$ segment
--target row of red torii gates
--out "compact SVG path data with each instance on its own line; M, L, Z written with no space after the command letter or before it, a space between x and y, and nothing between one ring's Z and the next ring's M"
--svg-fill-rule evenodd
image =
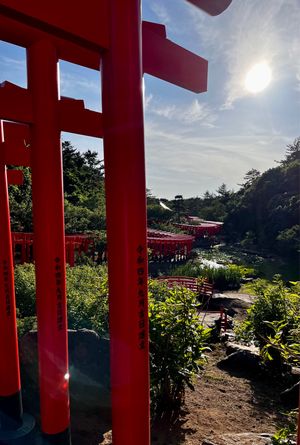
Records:
M114 445L150 445L148 324L147 307L147 258L142 75L147 73L198 93L207 90L207 61L167 40L165 26L141 21L141 0L88 0L84 3L70 1L0 0L0 39L27 48L28 89L5 82L0 89L0 118L9 121L1 129L0 184L0 371L0 443L34 443L32 437L26 442L33 428L33 422L23 415L22 408L14 291L13 267L7 186L6 165L31 166L35 247L41 426L43 444L71 444L70 422L65 267L65 248L61 145L60 132L66 131L104 139L107 223L109 259L111 378L113 436ZM59 97L57 65L60 59L102 72L102 113L87 110L82 102ZM231 0L187 0L213 15L219 14L229 6ZM23 142L24 138L31 145L29 150Z
M202 223L199 225L177 224L181 229L192 234L179 234L147 228L147 241L148 253L151 261L179 261L187 259L190 254L195 240L204 237L212 237L219 233L223 223ZM66 261L71 267L75 266L77 260L83 253L98 262L107 262L107 247L104 243L101 250L95 245L95 238L85 234L75 234L73 235L65 235L65 239ZM23 232L12 232L12 251L15 264L20 264L29 263L34 261L34 234ZM7 173L19 173L16 169ZM11 183L16 184L16 180Z

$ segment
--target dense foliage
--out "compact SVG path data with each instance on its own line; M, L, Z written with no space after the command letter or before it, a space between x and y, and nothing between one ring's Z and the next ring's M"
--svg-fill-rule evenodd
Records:
M221 184L216 193L205 192L203 197L198 197L185 199L177 197L173 200L165 203L173 210L173 213L165 212L165 218L168 214L171 221L189 215L194 215L203 219L220 221L224 222L222 234L229 243L240 243L243 248L250 250L265 250L287 256L296 256L300 250L300 224L299 217L300 195L300 137L291 144L287 146L285 158L275 167L269 169L262 174L254 168L245 173L244 181L237 192L228 189L225 183ZM154 207L154 200L152 196L147 201Z
M231 243L239 243L246 250L266 250L286 256L296 256L300 249L300 227L299 214L300 198L299 193L300 175L300 137L287 147L285 158L277 166L262 173L252 168L245 175L244 182L236 193L230 190L222 183L215 193L207 192L201 197L184 199L180 194L170 201L158 199L147 192L148 224L154 228L170 230L171 223L180 220L187 215L194 215L204 219L225 221L221 236ZM104 167L102 162L98 160L96 152L88 151L82 154L68 142L62 142L63 157L65 204L65 224L67 233L94 232L105 229ZM10 186L10 198L12 229L16 231L32 231L31 177L29 168L24 169L25 179L23 186ZM164 208L164 203L171 211Z
M103 163L97 159L97 153L89 150L85 153L81 153L68 142L62 142L63 154L64 183L65 205L65 224L67 233L85 232L99 230L105 228L105 207L104 186Z
M234 264L229 264L225 266L219 267L212 267L202 264L198 261L190 261L185 264L181 265L174 269L170 271L170 274L174 276L186 276L199 278L202 277L208 278L209 282L213 283L215 288L221 291L225 290L234 289L238 289L244 279L250 276L254 276L254 270L246 267Z
M275 367L279 368L287 363L300 365L300 282L291 283L288 288L277 275L275 276L272 283L265 280L259 280L247 286L246 290L257 296L255 302L248 311L247 317L239 326L236 331L238 337L249 342L253 341L259 345L263 356L268 361L275 361Z
M248 173L248 177L240 191L236 193L231 201L230 208L225 220L227 233L230 240L238 239L243 242L246 247L258 246L265 249L274 250L283 254L293 254L299 252L300 246L299 208L300 202L299 190L300 178L300 137L292 145L288 146L286 158L276 167L268 170L263 174L253 171Z
M185 385L193 389L193 379L199 372L204 361L204 354L207 349L206 345L210 335L210 329L206 329L201 325L197 311L198 302L194 293L187 289L180 287L169 289L164 284L153 281L150 284L149 318L150 326L150 353L151 375L151 397L153 411L158 411L180 406L184 398Z
M193 378L199 371L204 359L204 354L210 330L204 329L200 323L196 308L198 303L194 294L188 290L181 288L167 289L165 285L152 281L149 287L150 355L152 409L154 413L180 405L183 401L185 385L192 387ZM105 266L90 266L86 265L67 269L68 324L70 329L78 329L85 328L94 330L102 337L109 338L107 270ZM34 265L16 266L15 278L19 333L23 334L29 330L36 327L35 306L35 286Z
M62 143L64 178L65 208L65 221L66 233L79 233L100 230L105 228L105 207L104 184L103 163L97 159L97 153L89 150L82 154L67 141ZM11 215L11 223L13 231L22 231L27 232L32 231L32 209L31 186L31 173L29 167L23 169L25 179L23 186L10 186L9 191Z
M9 189L10 214L11 218L11 227L13 231L22 232L20 231L28 232L32 232L32 208L31 185L31 172L29 168L22 168L24 179L24 183L20 186L10 186Z
M108 336L108 295L107 272L105 266L97 266L93 267L85 265L73 268L67 267L67 288L68 310L68 325L70 329L93 329L102 336ZM18 324L20 335L36 326L35 281L35 272L33 264L23 264L15 267L15 285L17 305Z

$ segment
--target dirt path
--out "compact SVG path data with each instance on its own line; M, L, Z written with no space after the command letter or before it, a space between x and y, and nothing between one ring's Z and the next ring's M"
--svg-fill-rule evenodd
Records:
M163 420L156 426L152 434L152 445L201 445L205 439L219 445L224 445L223 436L227 434L250 433L274 433L278 425L283 418L279 413L281 409L275 387L266 380L250 380L240 375L231 375L217 368L215 363L225 355L223 346L218 346L209 356L206 368L202 376L197 381L194 392L189 390L186 395L186 402L179 419L174 423L168 424Z
M201 377L196 380L195 391L187 391L185 404L178 418L174 421L164 418L155 424L152 430L152 445L227 445L236 444L243 445L257 443L265 444L267 442L263 439L253 442L252 436L244 433L274 433L279 425L284 422L284 418L280 413L283 409L279 402L278 393L281 391L266 379L256 378L252 380L241 375L232 375L219 369L216 364L225 354L224 347L220 345L209 355L207 366ZM111 445L111 434L107 433L101 445Z

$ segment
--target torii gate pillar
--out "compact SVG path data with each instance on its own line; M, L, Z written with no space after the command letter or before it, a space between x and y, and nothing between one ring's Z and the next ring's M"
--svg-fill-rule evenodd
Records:
M103 56L102 72L103 96L105 175L106 181L107 227L109 256L108 260L110 296L111 368L111 379L113 415L113 444L147 445L150 443L149 406L149 366L147 296L147 256L144 139L141 40L141 0L111 0L109 16L110 24L110 49Z

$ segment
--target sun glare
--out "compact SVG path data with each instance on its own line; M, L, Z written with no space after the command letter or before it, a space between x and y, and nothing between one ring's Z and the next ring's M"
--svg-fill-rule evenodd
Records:
M253 66L249 71L246 76L245 82L245 86L246 90L252 93L258 93L264 90L268 86L272 79L272 75L270 67L267 63L263 62Z

